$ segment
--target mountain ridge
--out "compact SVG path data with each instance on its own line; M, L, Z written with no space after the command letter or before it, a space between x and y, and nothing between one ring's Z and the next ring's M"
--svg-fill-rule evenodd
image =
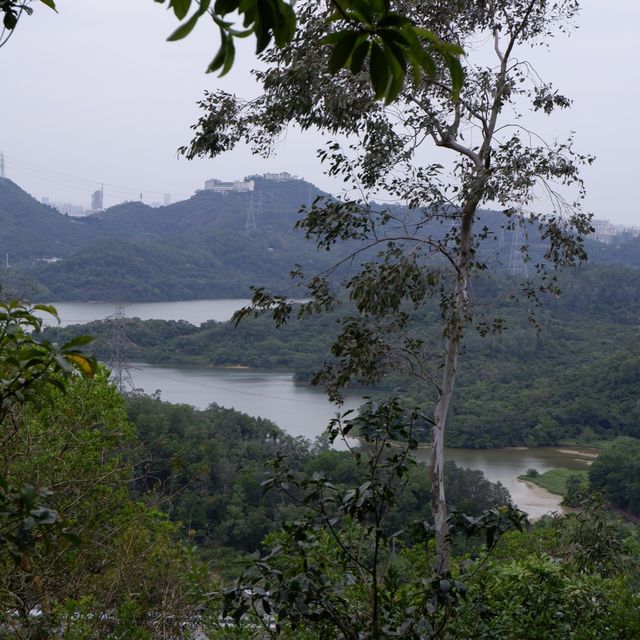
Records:
M33 291L32 297L61 301L153 301L233 297L247 297L253 284L281 292L291 292L290 269L300 264L307 273L318 273L349 253L350 242L333 245L331 253L319 249L293 226L301 217L300 209L309 206L317 196L331 197L307 181L296 179L278 182L251 175L255 185L254 192L220 193L208 190L198 191L189 199L155 209L138 201L123 203L83 218L71 218L39 202L10 180L0 178L0 255L9 254L10 267L0 266L0 284L5 288ZM590 262L596 264L618 264L640 268L640 237L617 247L586 240ZM481 222L492 231L484 245L494 256L497 269L507 268L513 231L500 231L502 214L488 210L483 212ZM438 235L446 234L446 226L434 221L427 230ZM530 243L536 261L543 255L534 238ZM395 204L392 210L401 216L407 211Z

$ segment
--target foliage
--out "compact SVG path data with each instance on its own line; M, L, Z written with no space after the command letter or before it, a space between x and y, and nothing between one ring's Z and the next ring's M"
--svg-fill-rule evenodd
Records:
M640 625L637 605L638 591L637 559L634 554L638 539L638 530L624 525L593 502L580 513L543 519L529 532L507 533L502 539L495 552L479 570L465 600L458 609L450 627L451 637L534 639L599 638L631 638L637 635Z
M393 10L389 0L330 0L325 11L328 33L320 42L333 48L327 69L334 75L341 69L348 69L355 74L359 73L367 60L372 85L378 99L384 99L387 104L395 100L402 89L408 72L413 75L416 86L423 74L432 79L436 71L436 57L440 58L450 69L454 96L459 95L464 77L459 57L463 52L458 46L442 42L433 32L416 26L412 20L401 12ZM283 48L295 39L297 22L293 4L283 0L217 0L211 9L211 0L167 0L179 20L186 18L192 4L197 4L196 11L168 38L171 42L188 36L202 17L209 14L220 31L220 48L206 71L220 71L223 76L232 68L235 58L235 39L254 35L256 39L256 53L261 54L273 40L277 48ZM237 30L227 17L236 12L242 19L242 30ZM165 0L154 0L162 4Z
M433 390L432 506L437 532L437 573L448 572L446 499L443 487L444 442L462 346L474 322L482 335L502 329L500 317L483 317L473 292L491 266L478 245L491 231L477 226L481 206L493 201L504 208L504 228L521 228L532 237L521 247L525 264L529 261L528 242L544 245L542 260L536 263L537 280L523 283L523 296L536 301L540 292L557 291L552 271L585 260L583 237L591 231L589 217L578 210L584 191L578 168L593 159L574 150L572 139L562 143L531 142L530 132L519 123L521 105L548 113L571 103L530 73L528 64L518 59L517 48L541 44L572 20L578 2L514 1L493 3L418 3L410 6L417 27L447 34L442 36L469 51L482 41L494 43L495 67L487 66L486 59L467 60L466 86L458 97L442 67L434 69L434 77L399 94L392 109L377 101L386 91L372 90L362 74L347 75L338 81L326 70L326 53L312 45L324 29L325 11L314 1L299 3L299 37L288 46L266 53L267 69L255 72L264 92L257 100L246 101L222 92L207 94L201 104L204 113L194 127L196 134L190 146L181 150L188 157L218 155L244 141L257 153L268 156L280 134L293 124L348 141L330 141L317 153L331 175L342 177L353 189L340 200L316 200L297 226L322 249L329 250L346 240L360 244L343 263L356 264L336 288L333 270L310 276L298 268L293 276L305 285L309 302L297 312L302 315L331 311L347 297L357 312L345 315L331 351L335 357L317 376L335 400L350 381L373 384L391 369L409 369L424 390ZM236 315L238 320L257 312L269 312L281 326L294 313L290 300L257 287L250 307ZM411 331L410 318L421 308L439 315L440 341L435 352ZM372 203L373 194L381 192L408 203L409 211L381 210ZM440 162L423 165L422 147L430 144L454 156L447 168ZM539 185L547 192L552 213L522 212L522 208L533 202ZM568 204L558 189L575 188L575 200ZM360 252L378 250L377 258L361 260ZM442 233L433 235L428 224L441 223ZM356 41L345 43L346 59L350 56ZM474 131L473 143L468 142L468 130Z
M146 500L155 503L175 521L183 523L191 540L197 543L222 572L220 548L226 548L235 561L223 569L226 575L237 569L241 556L232 552L250 553L259 548L265 535L279 528L283 522L300 518L302 514L294 503L271 491L264 496L261 488L270 462L277 456L286 456L288 467L303 475L323 474L326 480L342 490L365 483L362 469L348 452L328 449L325 441L314 443L287 435L271 422L213 405L203 412L184 405L174 405L146 396L127 397L127 413L141 441L141 449L136 452L136 493ZM452 503L458 509L475 517L484 511L509 502L508 492L502 486L489 483L480 472L459 468L450 462L446 468L446 482ZM429 519L428 482L422 465L411 464L406 475L407 490L398 495L385 516L387 535L403 528L406 522L416 518Z
M0 443L5 451L11 450L11 455L16 455L13 449L17 440L22 436L21 412L25 406L45 403L55 389L64 391L66 379L78 371L85 376L94 376L97 362L77 349L91 341L85 336L77 336L61 346L46 341L33 334L41 329L42 320L34 315L35 311L57 316L55 308L45 305L31 306L19 300L0 300ZM48 505L52 492L44 486L34 487L31 477L17 483L5 465L0 471L0 549L6 549L16 565L24 571L30 571L32 554L38 541L43 535L43 527L50 529L55 525L60 535L71 537L62 530L60 515ZM5 460L8 454L2 453Z
M58 513L47 506L47 501L53 493L45 488L36 489L33 485L26 484L17 489L7 482L4 477L0 477L0 548L6 548L15 562L21 564L21 568L28 571L30 567L29 556L35 549L39 527L60 523L60 517Z
M20 409L19 428L13 439L11 449L2 453L2 471L18 485L37 478L38 487L51 487L46 502L64 523L66 529L52 528L45 536L38 536L29 550L28 563L15 564L3 557L0 585L0 606L4 624L11 624L13 638L30 638L61 628L69 638L125 637L134 632L150 638L164 638L176 630L199 602L198 592L206 589L208 576L187 546L177 542L179 529L154 507L132 499L129 491L132 469L128 459L135 448L135 434L127 422L122 400L108 380L108 372L102 370L92 379L74 378L68 382L65 393L54 392L49 403L36 407L27 405Z
M86 336L77 336L61 346L49 342L35 335L42 328L42 320L34 315L35 312L43 312L57 318L56 308L46 305L37 305L31 306L19 300L0 300L0 372L2 379L0 386L0 425L4 422L17 404L33 402L46 396L49 387L64 389L60 374L69 375L77 369L85 375L93 376L96 366L96 360L86 356L78 349L92 340ZM1 442L5 445L10 435L5 436Z
M107 370L97 370L95 361L78 350L90 340L83 336L59 346L44 339L38 334L42 321L34 312L56 315L55 308L12 300L0 302L0 436L3 444L0 459L0 636L15 638L49 637L62 629L65 637L82 638L127 636L164 637L176 631L198 601L196 594L206 583L206 575L188 548L175 545L178 530L160 512L130 498L128 486L132 469L128 461L135 438L124 414L122 399L108 380Z

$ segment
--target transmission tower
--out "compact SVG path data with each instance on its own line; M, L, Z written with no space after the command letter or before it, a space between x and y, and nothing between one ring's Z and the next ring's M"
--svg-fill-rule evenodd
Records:
M254 200L254 193L252 190L250 193L249 208L248 206L247 216L245 224L245 232L256 230L257 228L255 215Z
M128 348L134 344L126 337L126 323L125 306L117 303L114 313L106 318L111 324L111 335L108 341L108 345L110 353L110 357L108 364L111 370L111 379L121 394L126 394L134 390L135 386L131 374L131 367L127 355Z
M528 267L523 255L522 248L527 239L526 235L522 229L520 220L516 220L510 251L508 270L511 275L520 275L528 278Z
M0 178L5 178L5 165L4 152L0 152Z

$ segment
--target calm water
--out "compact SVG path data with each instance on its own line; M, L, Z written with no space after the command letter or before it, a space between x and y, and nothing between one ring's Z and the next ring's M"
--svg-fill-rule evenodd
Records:
M321 433L339 409L328 402L320 390L294 384L292 374L241 369L214 369L179 367L162 367L139 363L132 372L135 386L150 394L160 389L162 399L170 402L190 404L198 408L204 408L212 402L244 412L250 415L268 418L293 435L300 435L312 439ZM502 482L508 489L516 503L533 517L537 517L551 510L559 510L560 498L517 480L517 476L523 474L531 467L541 472L559 466L577 469L587 469L588 459L569 451L542 448L538 449L506 449L482 450L449 449L446 456L461 466L482 470L489 480ZM242 299L224 299L153 303L134 303L126 305L125 315L144 319L185 320L196 325L211 319L222 321L230 319L233 313L249 301ZM91 303L54 303L59 312L62 326L84 323L105 318L115 311L114 303L95 302ZM342 411L359 406L360 397L349 397ZM419 451L418 458L428 460L430 453L426 448Z
M248 304L251 300L245 299L220 299L218 300L199 300L147 303L133 303L125 304L125 314L129 317L137 317L143 320L155 319L168 320L184 320L197 326L208 320L228 321L235 311ZM115 304L107 302L54 302L61 320L60 326L65 326L73 324L83 324L97 320L102 320L115 312ZM44 314L46 324L52 325L56 322L48 315Z
M132 373L135 386L150 394L159 389L163 400L204 408L212 402L241 411L250 415L268 418L293 435L300 435L312 439L321 433L339 409L328 402L319 389L295 385L292 374L286 373L220 368L166 367L137 363ZM531 467L541 472L560 466L578 469L587 469L588 460L566 451L548 448L534 449L500 449L488 450L448 449L446 455L460 466L482 470L489 480L501 483L507 487L515 503L533 517L538 517L550 511L559 510L561 498L516 480ZM358 407L360 397L349 397L342 411ZM431 452L427 447L418 452L418 458L427 461Z
M527 469L534 468L542 473L552 468L562 467L577 470L587 469L591 458L568 449L544 448L527 449L513 448L503 449L447 449L446 457L462 467L482 470L487 478L493 482L501 482L509 491L514 503L535 519L551 511L560 510L561 497L549 493L531 484L519 481L517 477L526 473ZM426 447L419 450L418 459L428 461L432 452Z
M131 372L134 385L151 394L159 389L163 400L175 403L184 403L203 409L212 403L233 408L253 416L259 416L271 420L292 435L313 439L320 434L338 412L357 408L361 402L359 397L347 397L342 409L330 403L320 389L295 384L291 373L273 372L231 368L163 367L143 363L135 363Z

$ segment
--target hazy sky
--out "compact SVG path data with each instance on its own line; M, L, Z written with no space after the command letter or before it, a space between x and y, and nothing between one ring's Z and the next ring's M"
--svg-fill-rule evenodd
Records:
M310 180L326 190L337 192L342 184L325 177L314 153L320 138L291 131L276 157L265 161L241 149L215 160L187 162L176 157L176 149L191 138L190 126L199 116L195 103L206 89L222 87L246 96L255 93L247 72L253 62L250 47L240 52L240 60L227 79L203 73L217 46L216 34L210 23L201 24L187 40L171 44L164 40L178 23L163 7L150 0L58 0L58 15L34 2L35 14L24 19L7 45L0 49L0 77L2 84L0 107L0 150L5 153L7 175L33 195L88 206L91 191L105 183L105 205L142 196L145 201L162 201L163 193L171 193L174 200L186 198L208 178L232 179L266 171L288 171ZM628 224L640 224L636 192L640 169L636 148L640 141L639 110L640 4L638 0L584 0L578 30L568 39L555 39L550 53L533 52L539 72L575 101L572 109L549 122L536 121L536 126L548 138L575 130L578 149L597 155L597 163L583 174L588 186L587 207L599 217Z

